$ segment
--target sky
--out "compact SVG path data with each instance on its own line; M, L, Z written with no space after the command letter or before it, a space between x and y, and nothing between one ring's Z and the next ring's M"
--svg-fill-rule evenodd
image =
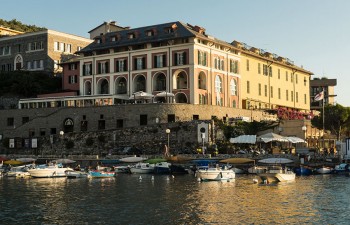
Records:
M314 73L311 79L326 77L330 79L337 79L337 86L335 87L336 101L339 105L350 107L350 71L348 67L350 60L350 0L344 0L204 0L178 0L174 1L160 0L104 0L100 1L92 0L61 0L57 1L45 0L11 0L1 2L1 9L0 18L6 20L16 19L24 23L89 38L88 32L92 29L106 21L115 21L121 26L127 26L134 28L178 21L206 28L206 33L219 39L228 42L236 40L292 60L295 64Z

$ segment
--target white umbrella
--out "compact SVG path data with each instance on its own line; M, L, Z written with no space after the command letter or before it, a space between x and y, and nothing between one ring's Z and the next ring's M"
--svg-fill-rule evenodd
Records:
M288 142L288 140L283 136L270 132L271 133L267 133L259 136L258 137L257 139L266 143L269 142L273 141L284 142Z
M129 99L131 100L134 99L149 99L153 97L154 97L154 95L143 91L138 91L140 92L136 92L131 95Z
M305 140L298 137L294 137L290 136L292 137L285 137L285 140L286 138L289 142L294 143L306 143L306 141Z
M163 91L161 92L156 94L156 97L174 97L175 95L174 94L170 92Z
M76 161L69 159L56 159L58 160L54 160L53 162L65 164L75 163Z
M241 135L239 136L234 138L230 138L230 143L244 143L255 144L256 142L256 135Z

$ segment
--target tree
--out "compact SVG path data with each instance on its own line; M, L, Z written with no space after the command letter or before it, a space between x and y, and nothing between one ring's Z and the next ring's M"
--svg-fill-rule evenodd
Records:
M324 116L322 111L319 116L313 118L311 122L313 126L317 127L319 129L323 129L323 117L324 119L324 126L325 130L329 130L333 134L334 134L338 137L340 137L340 135L344 134L350 130L350 109L342 106L341 104L331 105L329 104L324 107Z

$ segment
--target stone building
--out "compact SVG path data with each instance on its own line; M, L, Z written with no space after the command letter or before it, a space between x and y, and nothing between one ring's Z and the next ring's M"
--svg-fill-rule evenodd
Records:
M33 71L41 71L53 74L61 73L62 69L59 65L60 62L65 59L72 56L76 52L91 43L91 40L86 38L81 37L52 30L45 30L36 32L28 33L0 38L0 71L26 70Z

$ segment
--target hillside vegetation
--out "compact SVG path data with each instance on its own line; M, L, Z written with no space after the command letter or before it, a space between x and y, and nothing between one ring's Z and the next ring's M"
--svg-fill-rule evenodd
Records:
M1 19L0 20L0 26L6 27L11 29L23 32L34 32L39 31L47 29L43 27L38 27L34 25L30 25L24 24L22 22L15 20L17 19L13 19L9 21L8 21Z
M33 72L27 71L14 71L10 72L4 72L0 73L0 96L7 96L7 95L24 97L28 98L29 97L35 97L39 94L43 94L57 92L61 90L61 78L57 77L49 76L44 73Z

